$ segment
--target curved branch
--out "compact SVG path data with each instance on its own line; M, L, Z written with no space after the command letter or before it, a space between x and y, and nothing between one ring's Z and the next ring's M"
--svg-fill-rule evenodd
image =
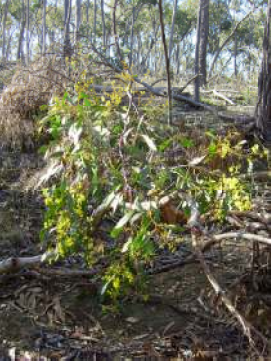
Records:
M256 10L254 9L253 9L247 13L236 25L232 31L229 35L224 41L220 47L217 51L213 59L210 67L209 74L208 78L211 78L214 66L221 52L238 29L242 22L247 19L250 15L252 13Z

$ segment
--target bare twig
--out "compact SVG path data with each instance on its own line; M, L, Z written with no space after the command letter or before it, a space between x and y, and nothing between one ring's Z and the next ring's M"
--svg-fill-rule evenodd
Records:
M229 312L234 316L239 323L244 333L248 339L251 346L260 354L258 350L252 337L252 332L260 338L263 344L265 349L269 344L268 340L254 327L249 323L235 307L227 295L225 290L218 283L206 262L202 250L202 248L199 241L202 235L202 231L199 225L199 212L196 204L194 201L193 206L191 212L191 216L188 223L191 229L192 244L194 248L196 254L199 260L206 277L213 289L216 295L217 300L221 300L224 305ZM225 236L235 237L240 233L227 233L218 235L212 237L212 239L217 240L225 238ZM262 238L257 235L249 234L242 234L248 236L250 241L252 237L257 237Z

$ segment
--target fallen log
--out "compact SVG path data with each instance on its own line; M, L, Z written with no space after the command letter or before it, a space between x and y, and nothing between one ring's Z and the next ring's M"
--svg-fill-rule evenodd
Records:
M248 127L253 125L254 127L255 122L255 118L254 116L246 115L239 115L235 116L231 115L227 115L221 112L218 112L218 116L222 119L226 121L234 122L239 123L245 124Z
M40 255L28 257L11 257L7 259L0 261L0 274L15 272L21 269L26 268L32 268L36 266L47 262L51 259L52 259L56 256L56 252L46 252Z

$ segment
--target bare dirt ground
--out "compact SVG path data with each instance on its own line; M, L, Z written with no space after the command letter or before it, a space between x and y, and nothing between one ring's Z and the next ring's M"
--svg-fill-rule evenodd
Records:
M31 271L23 270L17 274L0 276L0 360L143 360L234 360L259 358L236 322L212 297L208 284L198 263L186 265L164 273L159 273L150 277L147 302L143 302L142 298L135 296L125 300L115 313L106 312L106 307L100 303L98 290L92 280L85 277L67 278L50 273L51 267ZM41 195L33 190L29 181L44 164L36 152L23 152L0 151L0 260L11 256L40 254L41 246L38 240L39 231L41 226L43 205ZM225 285L229 286L236 277L243 275L249 268L252 253L246 244L234 245L229 244L226 249L215 248L207 256L218 279ZM244 288L238 285L238 292L235 296L235 302L252 322L257 317L258 325L268 338L271 332L270 325L270 307L257 304L257 300L251 299L249 309L242 299L250 300L244 283ZM191 252L189 244L184 243L174 255L165 253L159 260L159 264L182 258ZM66 261L66 266L71 267L81 262L74 257Z

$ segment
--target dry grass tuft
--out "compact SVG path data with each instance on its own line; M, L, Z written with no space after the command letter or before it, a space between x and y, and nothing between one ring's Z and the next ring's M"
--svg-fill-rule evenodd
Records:
M53 95L62 93L65 89L68 79L62 58L52 57L42 58L32 64L28 67L20 67L15 73L10 83L3 91L0 98L0 141L2 146L23 147L27 147L31 146L34 133L33 115L39 111L41 105L47 104Z

